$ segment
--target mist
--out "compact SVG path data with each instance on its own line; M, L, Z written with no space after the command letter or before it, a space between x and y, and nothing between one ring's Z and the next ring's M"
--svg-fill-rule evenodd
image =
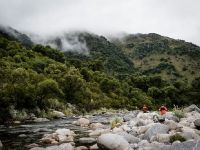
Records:
M37 34L43 37L49 38L53 35L61 35L65 32L80 30L92 32L96 34L107 36L114 35L121 33L156 33L178 39L180 39L200 45L200 0L164 0L166 1L158 0L100 0L35 0L0 0L0 24L7 25L23 32ZM73 49L73 45L65 43L64 46L70 49L70 45ZM84 42L82 46L84 47Z

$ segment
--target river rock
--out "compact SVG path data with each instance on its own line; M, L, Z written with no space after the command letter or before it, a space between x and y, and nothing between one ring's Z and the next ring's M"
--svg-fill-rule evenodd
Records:
M32 148L39 147L39 145L35 143L31 143L33 144L25 145L25 147L31 149Z
M27 137L27 135L25 134L21 134L19 135L18 136L18 137L23 138Z
M46 118L45 118L36 118L32 121L35 122L46 122L50 120Z
M132 150L132 149L129 144L122 136L115 134L107 133L109 134L104 134L98 137L97 142L98 147L101 149L116 150Z
M108 129L98 129L94 131L93 130L90 134L89 132L89 136L93 137L97 137L101 135L102 134L109 133L111 131Z
M148 119L152 119L152 113L147 113L139 112L137 116L137 118L145 120Z
M123 129L121 128L116 127L111 131L114 133L123 132Z
M187 117L188 122L193 123L196 119L200 119L200 113L196 111L192 111L192 112L185 113L186 119Z
M175 121L171 120L167 120L167 122L166 120L164 124L168 126L170 130L176 130L178 127L178 125Z
M166 125L158 123L155 124L145 132L144 138L148 140L150 140L152 137L157 135L158 134L165 134L169 131L169 127Z
M73 146L69 143L65 143L63 144L62 144L58 146L57 145L55 146L50 146L45 148L37 147L30 149L31 150L74 150Z
M48 137L42 137L44 138L40 139L41 142L45 144L50 144L55 143L55 139Z
M180 143L173 143L172 145L164 146L160 149L163 150L200 150L200 141L196 141L190 140L188 141L187 141Z
M184 131L181 133L179 134L182 136L187 140L189 140L193 139L200 140L200 136L193 131L189 130L188 131Z
M39 132L52 132L53 130L52 129L44 128L38 128L33 131L34 133Z
M196 119L194 122L195 127L199 130L200 130L200 119Z
M79 125L83 127L88 126L90 123L89 119L83 118L78 119L75 123L77 125Z
M189 112L196 111L200 113L200 109L195 105L194 104L190 105L190 106L185 108L184 110L185 112Z
M21 121L15 121L12 123L17 124L21 124Z
M149 142L146 140L141 140L138 144L139 147L143 147L149 145Z
M133 127L137 125L137 123L139 120L139 118L133 118L128 122L129 124L129 126Z
M59 135L58 133L57 138L59 142L73 142L73 137L71 136Z
M54 110L53 112L53 116L56 118L61 118L65 116L65 114L59 111Z
M46 150L46 148L38 147L34 147L34 148L29 149L31 150Z
M144 126L137 127L139 128L137 130L138 134L143 134L144 133L150 128L155 125L155 123L151 123L151 124Z
M130 134L134 136L138 136L138 134L137 129L133 128L132 127L131 131L127 132Z
M91 125L90 123L90 128L94 130L98 129L99 128L104 128L104 125L100 123L92 123Z
M169 143L170 139L170 136L172 135L168 134L157 134L156 138L156 142L157 141L160 143Z
M85 146L79 146L74 149L75 150L87 150L89 149Z
M136 117L139 112L140 111L133 111L135 112L131 112L128 114L124 115L123 120L125 121L123 122L127 122L131 120Z
M175 114L171 112L168 112L164 115L165 119L170 120L172 120L176 122L179 122L181 120L177 117L173 115Z
M90 150L99 150L99 149L97 145L98 144L93 144L95 145L90 146Z
M131 130L131 128L127 125L125 124L119 127L122 129L124 130L122 131L130 132Z
M162 143L160 143L156 141L153 142L146 146L141 149L143 150L159 150L165 145ZM139 150L141 150L140 148Z
M127 133L128 132L120 132L116 134L120 135L124 137L124 140L125 138L127 142L128 141L130 143L137 143L141 140L140 139L132 135Z
M54 132L57 133L58 135L71 136L75 135L76 134L72 131L71 130L62 128L63 129L58 129Z
M79 141L81 144L92 144L96 142L96 139L94 138L87 137L83 138L80 138Z

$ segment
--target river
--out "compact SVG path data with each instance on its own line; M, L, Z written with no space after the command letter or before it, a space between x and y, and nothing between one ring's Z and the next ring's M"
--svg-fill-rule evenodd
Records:
M0 138L3 144L3 150L25 150L29 149L24 146L32 143L36 143L43 147L50 146L48 145L43 145L40 141L40 140L44 134L53 133L57 129L62 128L66 128L71 130L74 131L77 136L75 136L74 142L76 146L80 146L79 145L78 139L81 137L88 137L88 133L89 128L85 128L72 124L74 120L75 121L80 117L67 117L63 119L52 120L47 122L31 123L20 124L11 126L8 126L0 125ZM123 114L121 113L116 113L114 114L109 114L93 115L89 117L90 122L93 123L98 122L109 126L109 122L113 116L121 116L122 118ZM83 145L86 146L90 146L88 145Z

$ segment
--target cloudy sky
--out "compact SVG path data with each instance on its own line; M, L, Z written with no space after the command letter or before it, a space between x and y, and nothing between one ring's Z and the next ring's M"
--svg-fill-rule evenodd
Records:
M121 33L119 32L134 33L156 33L167 36L192 42L200 45L200 0L0 0L0 24L7 25L23 31L36 33L42 35L46 35L73 30L85 30L99 34L107 35Z

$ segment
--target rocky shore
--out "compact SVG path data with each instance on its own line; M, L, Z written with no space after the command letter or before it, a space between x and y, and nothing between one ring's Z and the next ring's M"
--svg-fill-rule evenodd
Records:
M158 114L155 112L144 113L140 111L133 111L125 114L119 113L107 115L110 117L104 118L98 118L98 120L93 120L94 117L89 115L80 117L71 122L70 124L77 127L85 130L87 134L83 135L79 135L79 133L75 133L73 129L63 128L57 128L46 133L39 139L39 143L33 143L25 145L27 149L34 150L107 150L105 149L112 150L200 150L200 109L196 105L192 105L184 109L183 113L183 117L178 117L175 113L171 112L167 112L165 116L165 122L161 123L154 121L154 116ZM3 146L0 140L0 150L1 150ZM21 137L25 137L27 135L21 135Z

